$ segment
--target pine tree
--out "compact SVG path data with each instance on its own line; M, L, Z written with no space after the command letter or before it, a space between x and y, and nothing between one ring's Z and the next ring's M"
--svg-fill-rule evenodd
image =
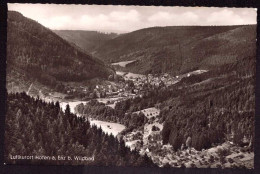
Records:
M70 111L70 107L67 103L65 111L65 115L68 116L72 113Z

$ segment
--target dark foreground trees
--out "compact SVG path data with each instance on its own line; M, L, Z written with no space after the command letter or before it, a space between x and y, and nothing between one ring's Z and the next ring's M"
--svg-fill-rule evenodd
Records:
M114 136L105 134L101 129L94 126L91 127L89 121L82 118L77 117L67 108L65 113L63 113L58 103L47 103L39 99L35 99L23 93L8 94L7 105L5 141L5 162L11 164L54 164L93 165L131 166L155 166L152 161L139 155L137 151L132 151L126 146L122 140L117 140ZM69 156L73 158L76 156L81 156L94 157L94 161L90 160L86 161L76 160L23 160L11 160L10 155L53 156L57 158L59 156Z

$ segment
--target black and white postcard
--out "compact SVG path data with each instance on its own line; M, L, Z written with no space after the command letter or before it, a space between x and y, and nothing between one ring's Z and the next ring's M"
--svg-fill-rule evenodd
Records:
M175 168L227 168L254 169L255 115L256 49L257 8L182 7L103 5L20 4L9 3L8 7L7 22L7 50L6 85L7 91L5 125L4 154L5 164L38 165L74 165L97 166L117 166Z

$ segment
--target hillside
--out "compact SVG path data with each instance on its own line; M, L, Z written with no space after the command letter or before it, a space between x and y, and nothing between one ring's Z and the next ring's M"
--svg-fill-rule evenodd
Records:
M147 87L146 91L143 96L118 101L113 108L106 104L95 101L91 101L84 105L78 105L75 109L77 113L81 114L88 113L95 119L120 123L125 125L126 129L120 133L119 138L121 136L132 149L137 149L142 154L147 154L154 162L160 166L169 167L185 167L222 168L253 168L254 155L253 151L254 147L255 85L255 57L247 57L233 64L224 65L220 68L208 71L201 74L195 74L184 77L172 86L166 86L159 88ZM191 143L186 143L189 138Z
M250 25L246 26L184 26L162 27L156 27L143 29L119 36L106 42L97 49L94 55L102 60L109 63L113 63L123 61L137 60L129 65L122 69L124 70L139 73L156 73L169 72L175 75L181 73L190 71L196 69L209 69L209 68L223 65L233 63L248 56L255 56L256 42L255 44L256 32L256 25Z
M5 162L8 164L36 164L63 165L67 164L72 165L87 165L110 166L138 166L155 167L156 165L146 156L140 156L136 151L132 151L127 147L125 145L123 141L118 139L111 135L105 134L101 129L95 126L91 126L89 121L83 118L80 118L70 112L70 108L67 106L65 113L61 110L59 103L47 103L37 98L30 97L24 93L18 93L14 94L9 94L7 100L6 126L5 137ZM15 155L26 157L28 160L14 159L10 159L11 156L17 156ZM78 160L75 158L81 158L82 156L86 159ZM58 160L59 156L64 158L62 160ZM68 160L70 156L72 160Z
M102 44L105 42L118 36L116 33L110 33L108 34L96 31L92 31L76 30L53 30L53 32L54 32L65 40L76 45L83 50L87 52L91 53L96 49Z
M91 56L84 53L64 40L49 29L32 20L25 17L18 12L10 11L8 15L7 50L7 73L8 79L11 79L13 74L19 74L24 76L24 80L35 81L35 80L47 86L54 87L59 83L73 81L77 82L85 80L89 80L95 78L106 78L115 71L108 67L102 62L95 59Z

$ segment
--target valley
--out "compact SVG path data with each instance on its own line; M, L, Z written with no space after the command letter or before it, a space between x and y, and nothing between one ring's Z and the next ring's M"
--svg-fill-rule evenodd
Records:
M131 127L132 125L125 126L123 122L116 118L112 119L112 117L121 117L115 113L111 113L111 117L107 114L104 118L98 110L94 112L85 108L89 104L81 104L81 106L76 109L76 113L93 120L93 124L100 126L106 132L123 139L126 145L132 150L137 150L142 155L147 154L158 166L163 167L203 167L223 168L230 167L242 167L251 168L253 167L252 163L254 158L254 154L247 150L234 144L231 139L226 139L224 142L215 144L211 148L207 149L197 150L193 148L190 150L186 148L175 150L171 144L163 144L163 128L165 124L162 120L161 107L157 103L156 107L143 106L135 109L130 109L133 111L120 113L126 116L131 115L131 119L139 115L143 115L146 119L145 124L132 128ZM134 100L138 98L146 98L147 92L158 89L164 89L171 88L176 85L185 87L184 85L178 85L178 83L184 83L187 78L194 78L208 72L207 70L198 70L173 77L167 74L155 75L138 75L127 76L128 72L117 72L117 75L121 75L126 80L133 80L133 85L130 91L128 88L118 90L113 97L101 98L96 99L102 107L97 109L103 110L107 107L112 108L112 110L118 110L117 103L121 103L128 100ZM193 88L196 84L198 88L209 85L204 81L210 81L216 83L219 78L210 78L198 83L196 82L192 83L184 88ZM220 112L225 113L230 111L217 108L215 112ZM221 156L222 150L227 152L226 156ZM143 87L147 85L147 88L142 88L139 90L140 83ZM159 85L158 80L161 82L168 85ZM99 104L91 105L91 107L99 106ZM112 111L106 111L105 113L111 112ZM245 142L249 141L247 138Z
M8 12L7 76L8 106L8 132L5 136L12 136L7 151L10 153L14 151L19 153L23 150L29 153L69 154L70 150L76 154L97 155L97 161L84 164L130 166L149 166L189 168L253 168L254 155L255 75L255 46L256 25L218 26L175 26L146 28L123 34L104 33L93 31L51 30L17 12ZM39 142L35 147L34 151L29 150L32 146L27 139L30 134L26 127L32 128L33 143ZM11 131L12 119L16 123L15 131ZM19 138L18 146L14 142ZM49 136L57 141L52 141ZM21 119L24 114L25 118Z

